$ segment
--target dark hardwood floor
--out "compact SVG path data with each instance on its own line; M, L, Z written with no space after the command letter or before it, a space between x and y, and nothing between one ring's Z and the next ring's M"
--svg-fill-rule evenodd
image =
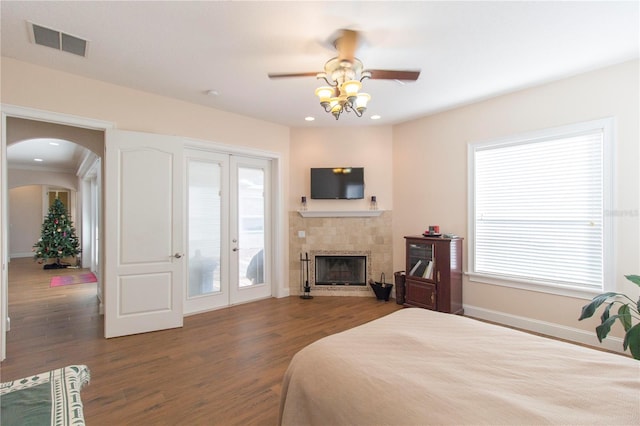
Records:
M282 377L292 356L303 347L320 338L367 322L402 308L393 301L383 303L374 298L348 297L316 297L310 301L296 297L263 300L185 318L183 328L112 339L103 338L103 317L99 315L95 283L49 288L51 276L79 273L83 270L44 270L30 259L12 259L9 268L9 313L11 317L11 330L7 336L7 358L0 366L1 381L6 381L73 364L86 364L91 370L91 383L81 391L87 425L276 425Z

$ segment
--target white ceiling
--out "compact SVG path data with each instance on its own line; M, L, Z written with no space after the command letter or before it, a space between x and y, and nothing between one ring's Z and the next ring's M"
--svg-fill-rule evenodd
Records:
M79 145L65 140L44 138L37 138L14 144L7 147L7 156L8 166L12 169L21 169L71 173L76 173L88 150Z
M639 57L640 20L639 1L565 1L457 2L451 1L397 2L344 1L290 2L260 1L111 1L9 1L1 1L1 52L3 56L292 127L392 124ZM338 122L322 110L313 92L322 83L313 77L269 80L267 73L322 71L323 64L336 53L327 41L340 27L361 31L366 41L356 53L368 69L422 69L419 81L403 84L394 81L364 80L364 89L373 96L364 118L344 114ZM90 40L87 59L30 43L27 21ZM22 149L24 160L33 162L33 151ZM383 118L373 122L369 117L377 113ZM303 121L306 116L316 116L315 122ZM211 89L219 93L218 97L205 94ZM9 153L10 161L17 158Z

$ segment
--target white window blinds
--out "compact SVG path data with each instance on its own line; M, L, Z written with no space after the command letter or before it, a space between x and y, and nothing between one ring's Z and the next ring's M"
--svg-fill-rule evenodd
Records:
M473 244L473 273L564 286L602 290L604 277L604 173L603 162L604 138L602 128L565 134L475 147L473 155Z

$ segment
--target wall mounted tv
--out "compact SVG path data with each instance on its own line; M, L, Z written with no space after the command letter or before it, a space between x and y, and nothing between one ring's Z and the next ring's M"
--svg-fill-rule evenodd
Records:
M336 167L334 168L311 168L311 199L364 199L364 168L360 167Z

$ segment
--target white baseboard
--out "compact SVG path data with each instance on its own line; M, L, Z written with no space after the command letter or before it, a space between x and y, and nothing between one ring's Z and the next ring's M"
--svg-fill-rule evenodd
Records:
M24 258L33 257L35 253L31 252L24 252L22 253L12 253L10 254L10 258Z
M601 344L597 338L594 329L592 332L529 318L522 317L468 305L464 305L464 315L481 319L525 330L542 334L598 348L624 353L623 348L623 339L616 337L607 337Z

